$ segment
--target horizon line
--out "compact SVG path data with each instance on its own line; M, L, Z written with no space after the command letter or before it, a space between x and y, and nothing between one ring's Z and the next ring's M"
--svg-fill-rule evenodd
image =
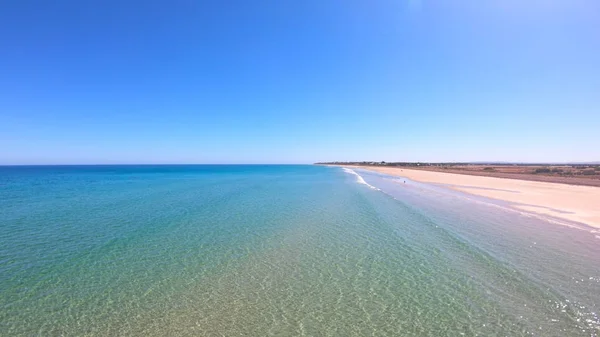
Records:
M579 165L600 165L600 161L594 161L584 162L580 161L576 162L526 162L494 161L442 161L438 162L432 161L329 161L327 162L297 163L58 163L46 164L42 163L26 164L0 164L0 167L17 167L50 166L175 166L198 165L225 166L225 165L238 166L247 165L245 166L277 165L312 165L335 164L359 164L364 163L369 164L374 163L378 164L382 163L391 164L432 164L436 165L449 164L491 165Z

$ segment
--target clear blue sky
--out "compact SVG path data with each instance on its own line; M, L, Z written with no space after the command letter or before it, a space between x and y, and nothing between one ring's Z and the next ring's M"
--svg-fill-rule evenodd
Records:
M404 0L204 1L184 0L164 1L66 0L49 1L9 0L0 2L0 164L109 163L306 163L329 160L445 161L600 161L600 0L462 0L452 1Z

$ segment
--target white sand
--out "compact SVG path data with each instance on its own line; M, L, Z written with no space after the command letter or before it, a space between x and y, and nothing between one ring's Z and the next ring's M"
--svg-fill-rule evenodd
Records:
M396 176L401 176L419 182L455 185L461 186L449 186L450 188L475 195L509 202L514 207L527 212L549 215L556 218L582 223L595 228L600 228L600 187L580 186L564 184L498 178L457 174L400 168L380 167L359 167L361 168Z

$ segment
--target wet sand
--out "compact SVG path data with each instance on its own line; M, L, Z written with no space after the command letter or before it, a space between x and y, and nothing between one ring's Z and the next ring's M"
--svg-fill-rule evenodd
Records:
M509 202L512 207L528 212L546 215L561 219L582 223L591 227L600 228L600 187L582 186L554 183L488 177L419 170L413 170L401 168L381 167L354 167L362 169L374 171L390 175L403 177L419 182L440 184L456 190L488 198Z

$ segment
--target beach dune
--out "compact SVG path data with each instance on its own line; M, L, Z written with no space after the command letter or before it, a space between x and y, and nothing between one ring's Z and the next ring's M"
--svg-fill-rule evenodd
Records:
M500 178L478 176L410 169L385 167L362 167L356 167L395 176L400 176L419 182L440 184L452 189L471 194L493 199L506 201L513 207L528 212L535 213L584 224L596 228L600 228L600 187L584 186Z

